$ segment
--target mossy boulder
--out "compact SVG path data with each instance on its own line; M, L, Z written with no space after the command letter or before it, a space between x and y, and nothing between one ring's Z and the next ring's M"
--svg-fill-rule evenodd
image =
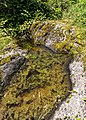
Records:
M80 30L80 29L72 25L72 21L70 20L64 19L66 20L56 21L53 20L47 21L40 22L42 21L33 22L32 25L30 25L27 29L22 32L16 37L16 41L19 46L25 49L30 49L31 47L31 45L40 45L40 44L45 46L49 48L55 52L56 50L56 52L60 51L60 52L64 51L66 52L70 52L74 54L77 54L79 51L79 45L82 45L81 41Z
M3 59L1 59L1 70L2 77L0 83L0 118L1 120L5 119L10 120L8 119L23 120L49 120L49 118L55 108L59 106L63 100L64 99L68 96L72 87L70 79L70 75L69 66L70 63L73 58L71 49L73 48L76 49L75 44L75 42L76 44L78 39L77 37L77 33L76 29L68 25L69 23L54 21L48 21L46 22L41 22L33 23L31 26L27 31L30 30L30 36L28 40L22 39L24 38L20 36L18 42L20 46L25 48L25 44L26 45L31 47L27 47L27 52L24 56L20 55L14 56L10 57L10 60L5 63L2 62ZM69 31L70 29L71 27L71 31Z
M30 26L30 31L32 31L32 39L34 40L34 44L41 44L46 46L47 47L48 47L54 51L58 52L59 51L67 51L65 52L69 51L68 52L70 51L72 53L76 53L74 52L78 53L77 48L81 43L80 33L80 29L73 26L72 27L72 23L71 20L55 21L51 20L53 21L48 21L40 22L40 21L36 23L33 23L31 27Z

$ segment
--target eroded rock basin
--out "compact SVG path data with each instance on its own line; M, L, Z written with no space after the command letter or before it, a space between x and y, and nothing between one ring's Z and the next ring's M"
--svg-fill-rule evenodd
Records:
M7 63L3 65L2 66L2 74L4 70L5 71L4 76L1 77L3 78L1 81L1 88L2 88L0 92L1 99L0 100L0 120L5 120L3 119L10 120L14 119L17 120L40 120L44 119L47 120L52 112L56 105L59 105L64 98L68 95L70 90L71 90L71 84L69 75L70 73L68 67L69 64L72 58L73 57L69 54L65 53L55 53L51 50L46 47L41 45L38 46L34 47L28 51L27 55L23 58L22 58L18 56L13 58ZM15 70L16 67L14 66L17 66L17 70Z

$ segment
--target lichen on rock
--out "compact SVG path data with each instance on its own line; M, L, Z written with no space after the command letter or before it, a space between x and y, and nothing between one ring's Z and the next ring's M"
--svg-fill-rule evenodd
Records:
M32 32L33 37L34 39L34 43L37 44L42 44L46 46L55 51L59 51L57 50L64 51L72 51L70 52L74 53L76 52L77 54L77 47L75 46L79 46L80 43L81 45L80 38L80 34L79 30L80 32L79 28L77 28L71 25L72 24L70 20L68 23L68 20L63 20L65 21L47 21L35 23L33 23L30 29Z
M2 94L0 104L0 113L0 118L1 120L6 119L27 120L25 119L31 120L35 119L36 120L40 120L45 119L45 120L49 119L49 115L51 114L53 109L60 104L63 99L69 94L72 87L70 79L69 63L70 63L73 57L72 54L74 53L71 51L73 48L76 49L75 44L78 38L77 37L77 33L75 29L64 22L60 21L54 21L40 22L40 21L36 23L33 23L29 29L28 28L27 33L30 28L31 36L26 41L24 36L19 38L20 42L21 43L17 42L21 48L21 49L26 47L24 46L29 43L29 39L30 41L29 47L27 47L27 53L23 56L21 55L17 56L19 55L13 57L13 55L7 63L0 62L4 64L1 65L2 69L1 68L2 76L1 83L4 83L3 85L1 84L2 88L0 92ZM32 38L32 43L31 41Z

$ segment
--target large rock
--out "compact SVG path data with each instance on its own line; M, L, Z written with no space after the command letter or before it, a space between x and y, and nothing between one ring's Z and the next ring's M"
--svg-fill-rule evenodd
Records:
M31 34L29 35L32 35L29 40L25 41L25 37L24 40L20 35L18 44L20 41L22 48L24 44L28 44L31 39L33 40L33 45L30 47L28 47L28 52L23 56L12 56L12 58L6 63L0 62L4 64L2 64L2 69L1 73L2 75L1 82L1 86L4 86L2 87L0 97L1 95L0 108L0 118L1 120L6 119L6 120L10 119L21 120L41 120L46 119L44 120L49 120L49 116L52 114L53 110L55 110L56 106L58 107L61 102L64 98L68 96L72 87L70 79L69 63L71 62L72 58L72 50L75 49L75 44L77 40L76 30L71 27L67 28L68 24L56 21L51 21L47 22L41 22L33 23L30 29Z

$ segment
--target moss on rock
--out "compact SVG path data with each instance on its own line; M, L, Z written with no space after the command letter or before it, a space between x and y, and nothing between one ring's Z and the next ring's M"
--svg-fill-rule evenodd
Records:
M78 50L77 50L82 44L81 42L80 29L74 26L72 26L72 21L69 19L64 19L66 20L57 21L53 20L47 21L40 22L42 21L33 22L31 26L25 30L19 35L16 37L16 41L18 45L24 49L29 49L35 45L40 44L44 45L57 52L58 51L62 52L63 51L69 52L69 51L74 54L78 54Z
M44 119L47 120L49 116L47 115L51 114L56 105L59 105L64 98L69 94L69 92L72 88L70 80L69 62L70 63L72 58L72 54L76 51L76 48L80 41L78 43L79 37L79 32L70 24L66 21L48 21L42 22L38 21L38 22L32 24L30 28L26 31L24 36L23 37L21 36L16 39L20 39L17 42L20 47L28 50L28 53L24 56L25 58L25 62L21 65L16 73L11 76L10 84L4 87L3 88L3 93L1 93L3 97L1 97L0 106L0 117L1 120L5 119L10 120L8 119L23 120L27 120L25 119L31 120L35 119L36 120L40 120ZM11 63L12 59L10 59L10 63L8 59L7 64ZM29 32L29 39L27 36ZM15 61L16 57L16 56L13 58ZM14 67L12 70L16 71L15 70Z
M53 21L53 20L51 21L47 21L43 22L33 23L31 27L30 26L30 31L32 31L32 33L34 40L34 44L42 44L46 46L55 51L65 51L68 52L66 51L70 52L69 51L74 54L78 53L77 48L81 45L80 30L80 29L73 26L72 27L72 22L69 20L57 21Z
M31 120L32 118L32 117L37 120L39 119L40 120L44 117L52 110L56 103L60 103L58 102L63 99L68 94L71 87L69 83L69 73L66 69L68 63L66 64L71 58L70 55L66 54L53 54L49 49L45 47L37 46L37 48L30 50L26 57L27 59L26 63L22 66L21 67L20 69L12 78L9 86L6 86L4 89L4 93L0 105L2 105L0 109L1 110L3 110L4 116L2 113L1 117L3 116L4 119L25 119L29 118ZM64 61L65 59L65 63Z

